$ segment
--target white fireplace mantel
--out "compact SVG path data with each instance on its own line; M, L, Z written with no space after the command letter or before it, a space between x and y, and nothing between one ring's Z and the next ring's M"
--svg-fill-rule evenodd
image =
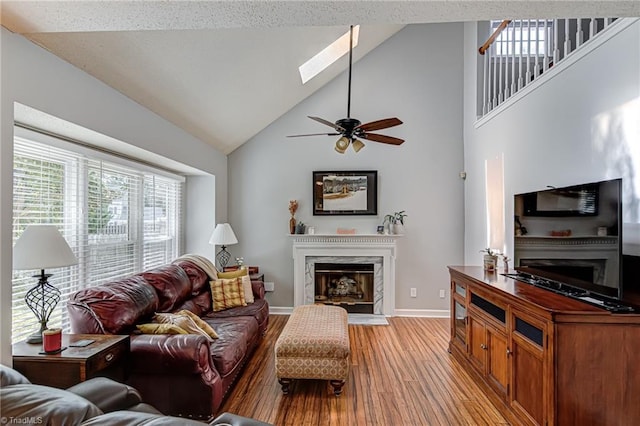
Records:
M304 305L309 299L309 295L305 295L305 267L307 258L316 257L380 257L382 261L383 287L382 314L393 317L395 308L395 263L397 247L396 242L401 235L355 234L340 235L336 234L291 234L293 241L294 281L294 306Z

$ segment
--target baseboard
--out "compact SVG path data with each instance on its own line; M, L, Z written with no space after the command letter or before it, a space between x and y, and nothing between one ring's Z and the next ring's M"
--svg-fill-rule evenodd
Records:
M450 318L450 310L436 310L424 309L420 310L408 309L395 309L395 316L406 317L419 317L442 318Z
M409 317L419 317L442 318L450 318L450 310L426 310L396 309L394 312L394 316ZM269 306L269 313L275 315L289 315L293 312L293 307L279 307Z
M290 315L293 311L293 307L278 307L270 306L269 309L269 313L275 315Z

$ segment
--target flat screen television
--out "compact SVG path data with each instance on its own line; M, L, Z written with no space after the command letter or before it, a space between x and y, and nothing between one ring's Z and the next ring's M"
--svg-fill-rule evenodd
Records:
M557 287L565 285L564 289L576 296L600 296L618 300L622 298L622 226L621 179L603 181L559 188L551 188L514 196L515 231L514 254L514 265L518 272L541 278Z

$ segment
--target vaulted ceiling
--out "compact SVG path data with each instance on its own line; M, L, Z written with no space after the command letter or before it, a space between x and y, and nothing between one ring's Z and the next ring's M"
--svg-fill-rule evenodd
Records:
M526 1L434 0L412 1L241 1L229 0L207 1L5 1L1 2L1 22L8 30L21 34L58 56L90 74L198 138L228 154L346 69L349 61L344 57L304 86L297 71L300 65L347 31L350 24L360 24L360 43L353 53L356 61L408 24L522 18L640 16L640 1Z

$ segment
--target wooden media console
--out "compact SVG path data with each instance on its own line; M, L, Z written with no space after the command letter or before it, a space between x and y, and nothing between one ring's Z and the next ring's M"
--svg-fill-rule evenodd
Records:
M617 314L504 276L497 272L485 272L482 267L450 266L451 288L451 329L450 352L472 375L510 421L516 424L554 426L585 425L640 425L640 314Z

